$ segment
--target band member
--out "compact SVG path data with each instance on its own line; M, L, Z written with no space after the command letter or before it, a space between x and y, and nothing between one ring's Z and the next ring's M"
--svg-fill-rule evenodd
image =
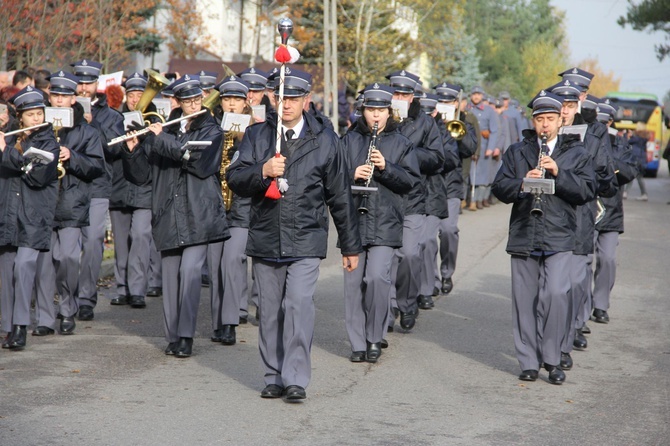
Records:
M453 275L455 271L459 240L458 220L461 201L465 199L464 179L462 166L464 160L468 159L476 153L479 135L469 119L475 118L459 109L458 98L462 90L461 86L444 82L435 87L439 102L455 107L456 112L455 119L462 121L466 134L457 142L458 154L458 163L457 168L447 174L447 194L448 216L440 221L438 236L440 245L439 250L441 261L438 269L436 264L435 273L435 286L439 288L442 294L449 294L453 288ZM439 125L445 126L445 122Z
M400 326L407 331L414 327L418 311L418 300L422 268L424 263L423 252L425 245L427 178L439 172L445 161L444 151L441 134L433 119L421 112L419 100L414 100L415 90L421 88L418 76L403 70L386 75L395 91L392 99L408 102L408 117L400 121L400 132L412 141L421 171L421 182L417 183L407 195L404 218L402 247L396 251L392 273L392 302L395 297L400 316ZM389 318L389 326L393 326L393 318Z
M327 207L330 209L338 233L344 268L350 271L358 266L358 254L362 251L346 162L346 154L342 151L336 134L324 127L323 123L303 111L305 97L310 91L311 75L291 68L285 78L283 104L281 132L285 139L280 157L275 155L277 121L271 119L248 128L237 153L227 172L228 184L237 195L251 197L249 232L246 253L252 257L252 265L259 290L259 348L265 371L265 387L261 393L262 398L278 398L284 395L288 401L304 399L311 375L310 351L314 328L315 311L313 297L319 272L320 260L326 256L328 229ZM273 178L281 177L289 184L279 199L265 197Z
M638 174L636 161L633 149L623 136L613 134L611 126L616 112L615 108L607 99L598 103L597 116L599 121L608 126L614 166L619 189L615 196L601 198L604 211L604 215L596 224L595 254L596 262L593 284L593 306L606 312L610 306L610 295L616 279L616 250L619 240L619 234L624 233L624 217L623 200L624 186L634 180ZM574 344L582 343L585 348L587 343L582 331L578 330L575 336Z
M478 120L481 137L481 156L477 158L471 168L471 178L474 178L475 188L475 196L471 198L470 210L482 209L484 207L488 207L488 198L490 194L490 182L493 178L492 173L494 170L494 157L500 157L500 149L497 145L499 138L499 119L493 108L485 104L483 100L484 96L484 90L478 86L474 86L471 92L470 99L471 103L468 106L467 111L475 116Z
M236 75L249 84L249 92L247 96L249 106L265 105L270 103L269 102L265 95L268 79L268 73L252 67L244 70Z
M576 214L575 207L594 199L596 183L591 159L577 135L558 135L563 98L542 90L529 105L533 112L534 131L525 131L523 141L511 146L503 156L503 164L496 176L493 186L493 194L504 203L512 203L507 251L511 256L513 316L514 337L517 357L522 371L518 379L535 382L541 365L549 372L549 383L562 384L565 380L565 373L560 369L561 344L569 314L570 288L569 268L575 243ZM544 178L546 171L546 177L555 181L555 194L534 195L523 191L523 178ZM546 137L546 143L541 141L541 137Z
M51 243L51 234L57 198L57 178L56 169L60 148L50 125L4 138L4 133L0 133L0 194L3 198L3 211L0 217L0 225L3 229L0 236L0 309L2 316L1 326L8 333L1 347L19 350L26 346L27 328L30 323L30 308L36 275L37 259L40 251L49 251ZM44 123L44 98L39 89L28 86L11 99L18 113L18 121L21 128L28 128ZM31 160L26 152L33 148L53 154L53 160L39 163Z
M94 319L94 309L97 303L97 283L102 262L104 248L105 224L111 193L112 172L111 165L114 155L109 149L107 142L116 137L123 134L123 117L119 112L109 107L105 93L97 93L99 77L103 64L85 59L71 64L75 75L79 78L77 92L79 96L91 99L91 116L85 115L86 120L99 131L104 153L104 175L95 179L91 185L91 200L89 216L89 224L81 230L82 259L77 300L80 308L78 318L86 321Z
M112 181L112 191L110 199L110 216L114 238L115 270L117 296L110 300L112 305L129 305L134 308L144 308L148 282L148 273L151 250L151 184L138 186L127 180L124 175L120 145L109 147L114 150L112 165L113 174ZM129 76L124 84L127 99L122 108L123 113L135 111L147 85L147 79L138 72ZM155 108L150 104L146 110L155 112ZM158 119L151 115L147 118Z
M202 70L198 74L200 81L201 88L203 91L203 96L206 97L215 88L218 75L218 73L211 71L206 71Z
M588 125L584 138L584 145L592 158L597 180L597 195L604 197L611 197L616 194L618 189L612 160L610 143L607 128L596 120L596 102L589 99L585 92L588 88L593 75L582 70L574 69L568 74L563 73L563 80L548 89L563 97L564 101L561 113L562 125L566 126L584 124ZM592 265L594 247L595 219L597 204L593 199L591 202L577 209L576 243L571 264L572 295L571 314L562 349L562 365L565 371L571 369L573 362L571 356L577 329L583 328L583 317L579 314L589 314L591 305ZM581 113L577 113L578 102L581 98ZM575 83L575 79L581 84Z
M443 220L447 219L450 213L447 197L448 191L447 178L450 172L454 171L459 163L458 152L456 141L448 131L444 122L438 114L436 107L438 100L437 95L426 93L419 101L423 112L434 120L441 135L444 152L444 163L441 169L434 175L428 176L426 184L427 189L426 204L426 222L425 227L423 261L418 301L419 308L428 310L434 307L433 296L439 294L440 288L435 286L435 271L437 267L437 259L438 247L437 238L440 224Z
M391 100L393 96L393 87L375 84L364 88L363 116L356 121L342 139L342 145L348 156L350 176L355 183L379 188L374 192L354 196L359 211L358 220L360 234L364 250L359 256L359 269L344 273L345 320L352 351L350 358L352 362L377 362L381 352L384 330L389 311L389 297L391 289L391 268L394 249L398 249L402 244L404 197L420 179L418 163L414 154L411 142L399 132L397 124L392 117Z
M79 287L80 265L85 261L81 254L80 241L82 234L82 228L89 226L89 213L92 191L92 182L104 174L104 156L99 132L85 120L83 107L76 101L75 96L79 79L72 74L61 71L51 75L49 79L51 85L49 99L53 107L72 108L74 116L73 128L60 128L57 134L60 146L59 160L65 169L65 176L60 180L59 193L51 239L51 252L40 252L37 262L37 288L38 330L32 334L39 335L52 334L55 327L55 317L53 299L56 290L60 297L59 306L60 334L72 334L76 326L74 317L78 310L76 298ZM46 326L45 330L38 329Z
M127 142L127 151L123 151L124 173L128 179L138 185L152 184L152 231L156 246L161 255L163 279L163 305L167 346L165 354L183 358L191 356L200 296L202 268L207 256L207 247L209 243L225 240L229 237L220 185L217 178L221 163L222 132L210 112L204 112L163 130L162 124L154 123L149 126L149 132ZM197 76L185 75L173 84L173 90L180 105L179 109L173 110L170 119L194 114L202 110L202 93ZM188 142L211 142L210 145L189 147Z
M219 284L215 287L213 274L211 287L212 295L212 323L214 334L211 339L224 345L234 345L236 341L236 327L239 322L239 315L242 302L246 303L248 293L247 278L247 256L245 252L248 235L250 198L235 195L226 183L222 190L226 204L230 206L226 214L231 237L218 247L218 255L220 268L217 280ZM247 100L250 84L235 76L231 76L223 80L219 87L222 111L228 113L245 114L251 116L252 112ZM224 136L224 144L221 174L225 175L225 166L230 164L234 154L237 150L243 133L228 131ZM210 245L210 250L215 246ZM217 287L217 293L213 291Z

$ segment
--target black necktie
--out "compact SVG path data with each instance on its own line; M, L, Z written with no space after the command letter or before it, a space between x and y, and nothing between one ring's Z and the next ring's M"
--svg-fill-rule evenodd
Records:
M288 157L290 153L290 148L291 148L293 144L291 140L292 140L295 133L295 131L291 129L287 129L284 134L285 138L282 138L281 149L282 152L285 157Z
M295 135L295 131L291 129L289 129L285 131L286 141L288 141L292 140L294 135Z

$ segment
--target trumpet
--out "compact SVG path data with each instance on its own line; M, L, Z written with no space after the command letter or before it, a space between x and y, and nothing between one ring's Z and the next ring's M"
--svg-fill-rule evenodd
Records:
M108 142L108 146L110 146L118 144L134 138L147 133L151 130L148 127L133 133L129 133L125 135L115 138ZM197 112L174 119L166 122L161 125L164 127L169 126L205 113L209 112L208 108L203 108Z

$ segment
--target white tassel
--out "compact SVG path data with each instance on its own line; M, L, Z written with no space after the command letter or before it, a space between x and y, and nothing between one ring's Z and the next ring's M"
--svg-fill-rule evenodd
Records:
M300 55L299 51L295 48L287 45L287 48L291 57L291 59L289 63L293 64L295 63L299 60L300 56Z
M277 181L279 191L283 194L289 189L289 186L287 180L284 178L278 178Z

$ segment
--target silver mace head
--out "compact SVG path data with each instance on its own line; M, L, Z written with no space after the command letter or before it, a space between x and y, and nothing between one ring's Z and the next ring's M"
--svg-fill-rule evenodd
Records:
M277 29L280 35L282 44L285 45L287 44L288 40L291 35L293 31L293 22L288 18L282 18L278 23Z

